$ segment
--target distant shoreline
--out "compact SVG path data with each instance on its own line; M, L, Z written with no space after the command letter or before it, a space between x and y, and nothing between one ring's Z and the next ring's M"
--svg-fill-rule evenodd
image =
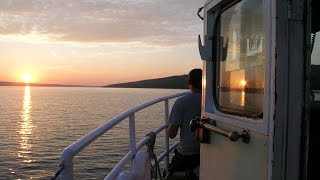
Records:
M182 75L178 76L173 76L161 78L151 79L137 81L131 82L122 83L107 85L101 87L105 88L144 88L163 89L187 89L187 75Z
M42 87L101 87L99 86L94 86L78 85L71 85L55 84L50 84L34 83L30 83L14 82L8 82L0 81L0 86L14 86L18 87L25 86Z
M12 82L0 81L0 86L23 86L46 87L85 87L108 88L141 88L164 89L188 89L187 84L187 75L177 75L179 76L174 76L159 78L143 80L130 82L121 83L105 85L101 86L79 85L74 85L54 84L32 83L27 84L22 82ZM312 86L311 89L318 90L320 90L320 78L317 76L320 72L320 65L311 65L311 67L310 82ZM246 90L249 91L261 91L263 90L250 89L250 88Z
M27 87L25 86L34 87L44 87L61 88L65 87L68 88L76 87L81 88L91 88L108 89L151 89L168 90L187 90L187 88L162 88L142 87L111 87L95 86L72 86L74 85L68 86L44 86L36 85L38 86L32 85L0 85L0 89L2 87Z

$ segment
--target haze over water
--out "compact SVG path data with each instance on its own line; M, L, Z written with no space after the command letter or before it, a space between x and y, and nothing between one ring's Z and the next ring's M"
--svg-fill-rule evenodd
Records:
M97 88L68 88L30 87L0 87L0 120L1 124L0 129L0 159L1 163L0 168L0 179L49 179L56 172L62 150L70 144L116 115L132 107L147 101L166 95L182 92L184 90L142 89L119 89ZM113 166L120 161L124 154L128 153L129 143L128 120L125 120L91 145L74 158L74 177L77 179L103 179ZM164 103L160 103L136 114L137 142L149 132L163 123L164 111ZM158 147L163 145L162 133L157 139ZM173 101L169 104L172 105Z

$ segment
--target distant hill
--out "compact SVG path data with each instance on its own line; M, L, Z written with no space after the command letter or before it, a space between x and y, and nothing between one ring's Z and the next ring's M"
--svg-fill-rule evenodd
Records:
M144 80L132 82L123 83L107 85L102 87L124 88L153 88L174 89L186 89L187 87L187 75L182 75L178 76L174 76L162 78ZM311 65L311 81L312 89L315 89L320 90L320 65Z
M107 85L102 87L122 88L152 88L171 89L186 89L187 87L187 75L182 75L178 76L174 76L161 78L144 80L132 82L123 83Z
M28 83L28 84L20 82L10 82L0 81L0 86L24 86L29 85L29 86L46 87L89 87L91 86L75 85L71 85L55 84L49 84L33 83Z

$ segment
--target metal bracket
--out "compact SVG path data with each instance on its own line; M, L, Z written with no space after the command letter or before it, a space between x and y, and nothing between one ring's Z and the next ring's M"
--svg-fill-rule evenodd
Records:
M210 142L210 138L208 130L203 128L200 128L200 123L203 123L204 119L199 118L201 117L197 117L193 119L190 122L189 126L192 132L196 131L196 140L202 143L204 143L209 144Z
M212 37L211 37L207 35L204 36L204 41L205 45L203 45L201 40L201 36L199 34L198 39L198 46L200 55L202 60L211 61L212 61L211 53L212 49L210 48L211 46Z

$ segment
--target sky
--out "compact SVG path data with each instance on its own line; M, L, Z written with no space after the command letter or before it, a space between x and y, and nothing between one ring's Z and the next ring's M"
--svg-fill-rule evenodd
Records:
M102 85L147 79L186 74L193 68L202 68L202 62L198 53L197 40L198 34L203 34L203 22L197 17L196 13L199 7L203 6L206 0L0 0L0 81L24 81L23 77L30 73L32 77L30 81L36 83L48 83L94 85Z

